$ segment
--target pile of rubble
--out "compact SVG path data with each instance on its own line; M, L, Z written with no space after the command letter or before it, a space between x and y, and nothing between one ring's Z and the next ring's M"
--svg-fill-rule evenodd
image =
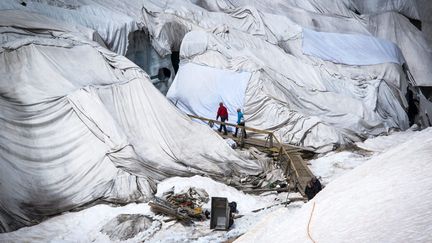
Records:
M209 219L210 213L208 210L204 210L202 206L209 201L209 195L205 190L193 187L191 187L176 194L174 192L174 186L172 189L166 192L160 197L155 197L154 200L149 203L153 212L157 213L161 213L169 216L170 218L164 221L178 220L183 223L188 224L192 223L193 220L204 220Z

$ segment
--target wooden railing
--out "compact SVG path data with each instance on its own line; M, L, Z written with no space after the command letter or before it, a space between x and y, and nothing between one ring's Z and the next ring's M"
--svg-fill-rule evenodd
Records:
M265 135L266 145L268 140L268 148L274 148L276 147L279 151L281 166L285 167L284 170L285 175L290 179L289 183L299 190L299 191L304 197L304 186L300 185L298 178L300 178L299 172L293 162L292 156L286 151L285 147L274 134L272 131L264 130L245 126L241 126L237 124L230 123L224 122L223 124L227 126L233 127L256 133ZM207 122L211 122L221 125L223 122L216 120L188 114L190 118L196 119ZM241 143L244 143L245 141L243 136L240 137ZM287 163L284 165L281 163ZM276 146L273 144L276 143Z
M215 124L221 125L222 123L227 126L233 127L246 130L246 131L250 131L256 133L266 135L266 141L270 142L269 143L269 147L273 147L273 140L274 136L273 132L267 130L263 130L240 125L226 122L223 122L216 120L202 117L188 114L189 117L192 118L197 119L208 122L212 122ZM244 137L242 133L241 132L242 136L239 138L244 139Z

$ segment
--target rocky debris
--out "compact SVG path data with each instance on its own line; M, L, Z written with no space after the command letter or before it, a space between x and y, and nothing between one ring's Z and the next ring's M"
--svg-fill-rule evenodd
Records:
M209 213L207 210L203 210L202 206L209 201L209 195L205 190L193 187L191 187L178 193L174 193L174 186L172 189L164 193L161 198L156 198L151 202L149 204L153 212L167 215L173 219L178 220L184 223L189 224L194 220L205 220L209 218Z
M207 192L203 189L192 187L189 188L189 189L181 191L180 193L175 194L174 192L174 188L168 191L163 194L163 198L175 206L182 207L190 207L195 208L202 207L203 204L208 202L209 200L209 196Z
M111 220L106 224L102 227L101 232L109 236L110 240L121 240L121 241L133 238L139 235L140 240L145 240L150 238L154 233L160 229L162 224L159 220L155 220L145 215L139 214L121 214Z

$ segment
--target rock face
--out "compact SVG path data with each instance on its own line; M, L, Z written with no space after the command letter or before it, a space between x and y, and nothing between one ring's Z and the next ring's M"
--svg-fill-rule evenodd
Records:
M111 220L106 224L102 227L101 232L109 236L110 240L121 240L121 241L133 238L139 235L140 240L146 240L157 231L161 228L161 222L153 219L147 216L139 214L121 214Z

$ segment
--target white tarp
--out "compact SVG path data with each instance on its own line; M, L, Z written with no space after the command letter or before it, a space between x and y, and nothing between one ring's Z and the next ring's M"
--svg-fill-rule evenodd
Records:
M387 12L394 11L402 14L413 19L420 19L418 8L416 0L352 0L355 4L361 14L371 14Z
M208 118L216 118L217 110L219 106L219 102L223 102L227 108L229 113L229 121L236 124L237 116L237 108L243 109L244 105L244 99L246 90L251 74L247 72L237 72L209 67L190 63L186 63L180 67L175 79L167 94L167 98L181 110L188 114L196 115Z
M302 49L304 54L314 56L331 62L350 65L371 65L385 63L395 63L401 65L404 63L404 59L398 47L394 44L388 41L370 36L355 34L344 34L338 33L318 32L305 28L303 31L303 44Z
M302 27L324 32L371 35L395 43L401 51L412 74L412 85L417 86L432 86L432 70L428 66L432 65L432 49L427 43L424 34L413 25L402 14L412 13L414 19L417 11L417 6L414 1L404 0L395 0L365 1L367 5L373 6L375 2L380 7L373 13L359 16L353 12L358 7L351 1L318 1L314 0L296 1L252 1L236 1L218 0L219 11L227 14L225 23L231 23L233 8L238 12L250 13L243 17L243 22L255 24L254 28L244 29L242 24L231 27L256 35L251 30L255 31L259 28L262 37L272 43L271 38L277 38L277 45L283 46L285 41L296 38L291 35L293 27L291 23L296 23ZM197 23L184 17L176 20L184 23L189 28L196 29L189 23ZM189 15L200 18L199 25L203 27L213 23L191 13ZM159 19L166 18L172 14L166 12L163 17L158 15ZM220 20L220 12L215 13L210 14L219 15L216 19ZM211 5L207 1L200 1ZM175 14L182 16L179 12ZM157 41L163 43L161 39Z
M429 87L432 86L432 69L430 68L432 65L432 49L425 38L423 33L410 23L408 19L398 13L392 12L387 12L380 14L372 15L367 18L368 28L373 35L380 38L385 39L397 44L400 48L410 72L412 75L411 81L414 86L425 86Z
M19 9L19 12L1 12L0 19L0 129L0 223L2 232L35 223L52 215L97 201L125 203L144 200L154 188L154 182L167 177L206 174L222 180L227 176L258 173L263 169L255 163L243 160L207 127L195 124L165 99L148 81L148 76L134 64L86 39L97 40L97 32L112 52L126 53L129 33L142 27L148 32L153 47L161 56L180 50L182 60L222 72L224 77L244 73L250 74L244 96L245 117L250 126L274 131L285 142L305 146L321 151L387 132L390 128L406 129L408 125L404 95L407 86L403 69L394 63L365 66L340 65L301 53L302 27L322 32L370 35L393 42L400 48L410 72L409 78L413 85L432 86L432 52L421 32L398 12L387 12L358 16L352 1L313 0L267 1L234 1L134 0L78 0L69 2L46 0L25 1L26 7L13 0L0 1L0 9ZM241 96L235 92L224 99L235 100ZM83 32L86 38L68 32ZM194 72L194 80L202 74ZM49 16L50 20L33 13Z
M134 64L125 58L105 49L76 33L67 32L68 26L56 20L55 29L50 29L52 21L44 17L18 11L0 11L0 102L0 231L2 232L37 223L53 215L97 202L129 203L143 201L151 197L157 182L171 176L207 175L220 180L261 173L262 166L253 161L244 160L226 144L224 140L212 132L208 127L195 123L177 109L150 83L147 75ZM20 15L20 27L14 27L15 18Z
M25 6L20 4L20 1L12 0L3 0L0 4L0 10L18 10L36 13L49 17L53 20L64 22L77 28L87 27L96 31L105 44L110 50L122 55L126 54L128 43L128 34L139 29L136 18L131 18L129 13L125 14L116 9L121 1L108 1L100 0L101 2L96 1L76 0L68 2L45 0L25 0Z
M187 1L179 0L131 0L127 1L119 0L95 0L91 1L83 0L76 0L68 3L49 0L27 0L25 8L15 0L2 0L0 4L0 9L18 9L43 14L59 20L67 21L71 25L88 27L95 30L101 37L110 50L122 54L126 53L128 45L128 36L131 32L143 28L151 32L153 48L162 56L170 54L172 50L178 50L182 39L186 32L193 30L211 30L225 26L246 32L255 36L260 36L271 43L284 47L284 42L295 37L295 33L300 26L323 32L360 34L369 35L388 40L398 45L403 54L412 75L412 83L416 86L432 86L432 71L425 67L429 67L432 62L432 51L421 31L417 30L403 15L418 19L418 8L415 1L401 0L368 0L362 1L342 0L338 1L328 0L291 0L287 1L277 0L273 1L247 0L234 1L222 0L191 0ZM355 10L360 11L363 15L356 15ZM95 41L100 37L94 36Z
M276 0L267 1L257 0L238 0L234 1L220 0L188 0L210 11L227 11L238 8L246 7L251 7L259 9L265 12L269 12L281 15L285 14L288 8L295 8L307 10L309 12L339 15L344 16L352 16L355 9L356 11L356 5L350 0Z
M350 15L331 14L331 9L320 8L317 1L308 0L309 5L293 1L286 5L280 1L261 3L255 2L250 6L244 1L234 2L221 0L216 2L204 1L193 1L187 2L172 0L168 5L166 1L145 1L143 13L145 24L153 38L153 45L158 52L163 55L178 47L181 42L180 55L186 61L221 69L252 72L252 76L245 97L245 118L249 125L264 129L271 129L285 142L317 149L321 151L330 149L334 145L347 144L370 136L388 132L391 128L406 129L409 124L406 113L407 103L404 96L409 82L415 86L431 86L432 71L426 67L432 60L432 54L423 35L403 16L395 12L360 16L354 13L355 6L346 2L335 7ZM403 59L393 46L389 53L369 51L369 60L379 60L378 64L360 66L335 63L313 56L304 55L302 51L302 27L316 31L344 34L361 35L372 38L379 38L397 45L403 55ZM341 59L352 59L353 52L349 52ZM400 66L404 58L406 66Z
M246 70L253 73L248 85L245 96L245 117L248 124L253 127L274 130L282 141L304 146L320 150L328 150L335 144L344 144L357 140L364 134L378 134L384 132L391 127L408 127L407 119L398 98L399 94L380 78L370 77L360 73L357 78L334 77L324 68L311 65L302 62L278 48L256 37L251 37L246 34L232 30L228 33L215 34L193 31L187 34L183 40L180 52L182 57L194 63L226 69ZM188 95L183 95L184 103L188 103ZM189 81L180 78L176 82L180 83Z

